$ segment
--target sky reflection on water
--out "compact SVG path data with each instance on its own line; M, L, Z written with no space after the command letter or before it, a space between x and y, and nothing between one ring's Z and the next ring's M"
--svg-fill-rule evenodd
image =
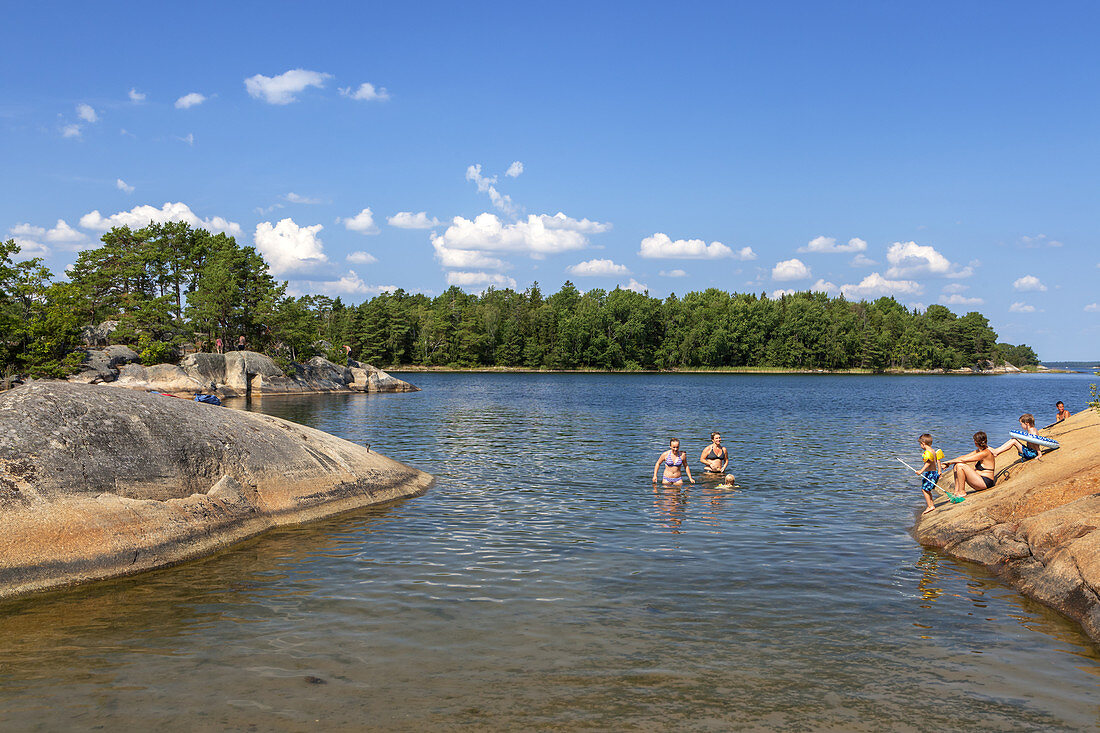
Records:
M1083 402L1088 380L1074 377L797 377L766 375L500 375L420 374L408 377L425 391L408 395L269 398L248 406L341 435L435 473L438 484L424 497L269 534L212 558L169 570L1 605L0 721L5 729L76 727L307 728L486 728L761 727L1051 730L1097 728L1100 655L1074 625L1012 591L982 571L919 548L910 535L920 491L894 457L912 455L916 434L931 429L946 452L961 451L974 429L1009 430L1024 409L1042 414L1056 399ZM730 492L709 483L667 488L649 483L653 462L674 433L695 462L712 428L723 431L740 487Z

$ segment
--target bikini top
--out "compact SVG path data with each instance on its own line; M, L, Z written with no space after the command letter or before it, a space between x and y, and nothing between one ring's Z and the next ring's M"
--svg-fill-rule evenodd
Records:
M683 460L678 454L674 454L670 449L665 459L666 466L671 467L677 467L683 465ZM675 458L672 457L675 455Z
M722 458L722 454L715 455L713 444L710 448L710 451L707 456L707 460L716 460ZM724 449L723 450L724 453Z

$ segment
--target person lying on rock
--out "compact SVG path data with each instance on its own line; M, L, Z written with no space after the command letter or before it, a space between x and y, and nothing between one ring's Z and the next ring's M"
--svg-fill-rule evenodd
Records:
M979 491L991 488L995 485L995 456L993 452L988 446L987 434L983 431L978 431L972 436L976 450L953 459L941 462L943 466L953 465L953 474L955 485L954 498L965 497L967 485Z

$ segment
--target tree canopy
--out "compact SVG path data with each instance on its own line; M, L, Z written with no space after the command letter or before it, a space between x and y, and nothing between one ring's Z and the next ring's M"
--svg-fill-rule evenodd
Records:
M371 363L471 367L638 369L750 367L810 369L966 368L992 359L1024 366L1039 363L1031 347L1001 343L984 315L974 311L958 317L942 304L914 312L891 298L855 302L810 291L775 297L710 289L660 299L626 289L581 291L568 280L556 293L544 296L537 282L523 291L491 288L477 295L452 287L436 297L395 290L353 306L326 295L286 296L286 283L274 280L262 255L229 237L178 223L152 224L139 230L119 226L103 235L101 246L81 252L64 281L56 282L39 258L16 262L19 248L13 239L0 244L0 358L6 373L62 375L76 368L82 326L117 320L111 341L139 346L145 361L167 360L187 347L212 351L215 338L230 346L242 335L250 347L288 362L310 357L321 345L329 358L341 358L347 343L355 357Z

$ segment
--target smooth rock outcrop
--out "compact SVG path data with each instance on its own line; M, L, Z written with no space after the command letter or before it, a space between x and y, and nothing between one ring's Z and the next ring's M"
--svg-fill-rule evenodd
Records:
M963 503L942 507L920 518L914 534L923 545L941 548L956 557L987 566L1018 587L1020 591L1078 621L1092 638L1100 643L1100 414L1090 408L1041 432L1059 441L1062 447L1031 461L1020 463L1001 460L1004 467L993 489L969 495Z
M108 383L137 390L187 395L202 393L216 393L223 397L260 396L264 394L282 394L359 391L368 392L398 392L419 391L416 387L372 366L353 361L342 367L322 357L314 357L304 364L294 364L294 374L289 376L266 354L248 351L233 351L223 354L199 352L186 355L179 365L160 364L146 367L126 361L138 361L138 355L126 347L113 346L96 352L94 367L69 380L87 383ZM107 354L112 350L119 350L112 361Z
M420 494L430 486L432 476L332 435L272 417L163 396L93 385L38 381L0 395L0 593L0 598L157 568L206 555L275 526L310 521L352 509Z
M140 355L129 347L122 345L113 345L98 349L86 349L83 367L81 372L69 378L71 381L91 384L115 381L118 377L120 369L126 364L140 362Z

